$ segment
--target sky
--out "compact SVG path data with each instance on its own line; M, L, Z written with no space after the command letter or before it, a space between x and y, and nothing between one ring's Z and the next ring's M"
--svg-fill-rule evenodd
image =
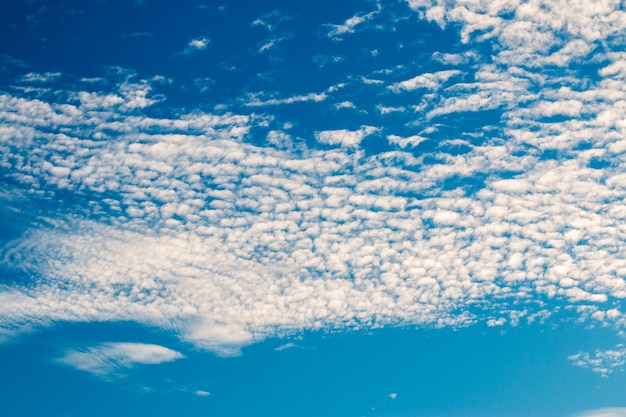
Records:
M143 416L296 417L626 417L626 101L626 2L615 0L363 0L321 1L0 0L0 414L8 416L67 417Z

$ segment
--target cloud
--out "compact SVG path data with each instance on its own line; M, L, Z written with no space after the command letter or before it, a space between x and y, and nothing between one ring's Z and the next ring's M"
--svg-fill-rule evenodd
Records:
M363 126L362 128L356 131L352 131L344 129L323 131L317 132L315 135L317 141L323 144L330 145L340 145L343 147L354 147L358 146L362 139L380 130L371 126Z
M324 93L311 93L304 95L297 95L289 97L283 98L277 98L261 99L254 95L248 98L244 105L250 107L274 106L277 105L290 104L302 102L320 102L326 100L328 94Z
M364 14L357 14L349 18L342 24L330 24L326 26L329 28L327 36L335 39L340 39L340 36L347 34L354 33L357 27L372 19L379 13L380 9L378 11L374 11Z
M619 169L626 147L612 129L625 118L626 108L615 105L619 94L600 103L581 126L567 120L549 123L537 122L531 132L512 118L506 143L494 140L458 156L435 150L441 162L434 165L401 150L370 157L358 149L363 137L379 131L377 126L319 131L315 137L322 143L340 147L323 150L312 148L293 153L283 147L262 147L242 140L262 119L255 115L195 113L159 118L133 113L129 104L137 95L150 98L148 85L126 83L114 91L75 95L74 104L4 95L0 97L0 160L12 179L36 199L64 191L91 202L79 211L62 212L2 248L4 263L29 271L29 285L4 285L0 291L0 327L16 333L62 321L74 322L132 320L143 324L176 329L181 339L224 355L236 355L242 346L272 335L296 332L306 329L377 327L402 323L429 326L459 326L492 319L491 309L502 310L504 316L518 317L519 311L528 311L527 318L548 314L545 299L590 308L581 318L621 326L621 311L608 312L606 305L626 297L626 282L614 273L622 267L620 226L625 215L621 207L626 183ZM470 178L485 175L483 187L468 197L461 188L443 189L450 179ZM561 147L571 156L561 161L541 158L534 149ZM560 91L586 103L605 91L602 84L583 93ZM422 138L387 135L390 141L414 147ZM602 172L589 167L590 159L600 156L612 163ZM586 136L595 138L597 150L577 147ZM499 175L514 169L522 172L512 178ZM272 135L281 144L283 132L277 128ZM482 305L486 312L469 310L468 305Z
M395 400L397 397L397 393L390 393L388 396L390 399Z
M195 395L202 397L208 397L212 394L210 392L202 390L197 390L193 393L195 393Z
M209 43L209 39L204 37L203 38L199 38L193 39L188 43L188 47L192 49L201 50L203 50L207 48Z
M134 32L130 33L127 33L121 36L125 39L127 38L136 39L150 39L154 37L154 34L151 32Z
M430 73L419 75L410 79L392 84L388 88L396 93L403 91L412 91L421 88L433 90L439 89L441 85L448 80L453 77L460 74L460 71L456 70L447 70L434 73Z
M623 345L619 345L614 349L604 350L597 350L592 354L585 352L581 352L568 356L574 365L582 368L589 369L595 373L597 373L606 378L610 374L617 368L622 368L626 361L626 349Z
M175 54L174 56L180 55L184 55L188 56L205 50L209 47L211 40L207 37L199 37L190 40L185 47L181 52Z
M543 7L514 1L461 3L411 1L418 16L459 28L465 42L489 42L490 56L434 56L440 66L471 62L470 68L424 72L405 65L349 77L358 86L338 84L319 93L300 94L285 92L251 94L238 101L239 108L222 105L214 112L172 110L146 111L164 100L155 82L129 76L111 88L80 88L34 96L26 90L13 89L0 95L0 164L6 176L2 186L40 209L30 227L1 249L2 264L24 274L23 279L0 286L0 333L9 337L56 323L127 320L174 330L181 339L223 355L236 355L243 346L271 336L283 336L307 330L372 328L399 325L459 327L476 323L511 326L535 320L559 320L555 305L584 324L610 326L618 331L624 328L623 300L626 296L624 235L626 82L622 54L611 40L622 27L623 13L606 3L579 3L577 13L550 0ZM572 362L606 375L623 365L622 346L611 350L572 355ZM357 130L324 117L348 99L359 108L371 108L372 120ZM300 115L285 121L273 106L309 102L315 133L303 138L296 128L287 131L286 121L298 126ZM382 95L415 111L394 113L399 122L377 127L376 102L361 99ZM386 142L379 153L362 150L365 137ZM576 64L587 58L600 69L590 78ZM467 125L465 116L469 111L480 121ZM88 365L87 351L73 351ZM352 30L364 21L353 20Z
M62 74L58 72L54 72L38 73L31 72L26 74L22 77L22 81L28 83L46 83L53 82L59 79Z
M122 370L130 369L138 365L152 365L175 361L184 357L181 353L159 345L138 343L104 343L82 350L68 350L64 356L57 359L57 362L70 366L79 370L85 371L96 375L103 376Z
M262 27L266 29L270 32L274 32L281 24L292 19L291 16L283 16L279 10L274 10L272 11L261 15L253 21L250 25L253 26Z
M276 351L280 351L297 347L297 345L291 342L279 346L274 349Z
M335 108L338 109L356 109L356 108L355 104L349 101L342 101L344 102L337 103L335 104Z
M626 417L626 408L601 408L599 409L591 410L584 412L572 415L572 417Z
M384 115L399 112L403 112L407 109L404 106L394 107L389 106L377 105L376 108L381 115Z
M416 135L408 137L402 137L395 135L388 135L387 138L390 143L398 145L401 148L411 147L415 147L428 139L421 136Z

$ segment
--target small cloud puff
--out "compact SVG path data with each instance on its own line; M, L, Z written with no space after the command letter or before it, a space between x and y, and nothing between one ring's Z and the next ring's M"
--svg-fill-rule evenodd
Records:
M388 396L390 399L395 400L397 397L397 393L390 393Z
M210 39L206 37L199 37L189 41L183 51L173 55L191 55L197 52L202 51L207 49L210 43Z
M210 392L202 390L197 390L193 393L196 395L202 397L208 397L212 394Z
M158 364L167 362L171 362L184 357L180 352L158 345L153 344L133 343L105 343L82 350L68 350L65 355L57 360L58 362L92 374L102 376L107 375L121 369L129 369L139 364Z
M209 43L209 39L207 38L197 38L199 39L194 39L192 40L188 43L188 47L194 49L203 50L207 48Z

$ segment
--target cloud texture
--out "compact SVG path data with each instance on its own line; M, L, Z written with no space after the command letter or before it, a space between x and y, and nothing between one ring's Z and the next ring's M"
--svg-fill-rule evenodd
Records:
M182 339L222 354L234 354L241 346L267 337L311 329L371 328L387 325L463 326L479 321L500 324L534 320L562 308L584 321L623 328L622 299L626 297L625 198L626 56L615 47L623 37L626 18L619 2L581 2L577 8L554 2L453 2L410 0L411 12L440 25L459 24L462 42L491 42L493 57L433 55L451 68L401 77L385 71L350 78L349 85L327 87L324 93L262 99L252 93L240 98L240 109L212 112L149 112L165 98L154 92L158 81L129 78L108 91L90 91L86 88L27 95L12 91L0 95L0 163L6 188L16 200L45 202L50 211L39 214L25 232L2 249L3 263L30 276L27 284L9 283L0 286L0 330L8 335L61 321L132 321L176 330ZM246 110L304 103L335 108L350 88L372 88L382 107L391 96L424 92L396 112L380 112L382 117L400 117L420 131L410 137L395 130L393 123L349 129L320 129L312 136L321 146L291 146L289 129L277 127L267 133L267 146L247 139L274 123L273 113L250 113ZM487 125L471 135L449 137L417 152L429 135L449 123L445 117L497 110L502 129ZM329 36L348 34L378 17L378 12L355 17L330 28ZM386 138L388 150L371 154L361 146L368 137ZM577 65L585 59L596 63L598 79L581 78ZM454 66L475 59L470 75ZM560 68L558 78L536 68Z

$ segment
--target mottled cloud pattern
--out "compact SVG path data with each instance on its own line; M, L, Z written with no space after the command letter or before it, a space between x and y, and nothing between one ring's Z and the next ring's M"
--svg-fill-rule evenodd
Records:
M110 91L55 91L35 96L14 92L0 95L0 165L13 199L49 201L50 213L39 213L31 226L2 250L3 263L29 275L30 279L0 286L0 335L9 336L62 321L77 322L131 320L176 331L183 340L224 355L235 354L241 346L269 337L313 329L371 328L388 325L461 326L478 322L512 326L565 309L582 321L623 328L626 266L626 173L626 56L619 48L625 35L626 15L618 1L544 2L492 1L460 2L409 0L410 12L441 26L458 25L462 43L491 43L493 51L489 58L473 54L432 56L448 69L407 75L403 80L386 71L352 77L342 89L332 85L323 93L280 98L245 95L238 109L166 115L148 111L164 99L153 91L157 81L124 81ZM246 138L273 123L273 107L304 103L336 109L351 88L372 88L384 109L396 95L413 95L413 106L380 113L382 117L402 117L419 131L409 136L394 130L394 124L317 130L306 146L292 146L290 129L275 128L267 134L267 147ZM502 130L487 125L471 137L450 137L430 150L416 151L433 131L455 121L453 116L486 111L500 111ZM348 34L378 18L378 12L358 15L329 29L329 37ZM386 139L390 150L373 154L364 150L361 143L374 134ZM582 75L579 63L594 63L594 79ZM470 75L455 66L474 61ZM594 359L582 356L571 359L583 363Z

